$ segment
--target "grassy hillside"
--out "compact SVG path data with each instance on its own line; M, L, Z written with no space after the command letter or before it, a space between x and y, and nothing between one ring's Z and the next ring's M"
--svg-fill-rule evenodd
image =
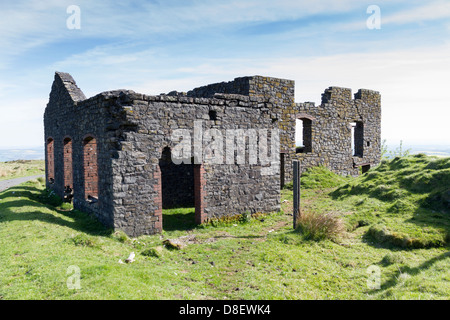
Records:
M282 191L282 212L269 215L257 215L212 222L202 226L193 226L193 208L164 210L163 234L132 239L121 233L105 229L85 214L70 208L44 189L42 181L36 180L0 193L0 299L447 299L450 295L450 260L448 240L450 218L446 197L448 189L448 161L419 156L386 162L359 178L343 178L318 167L304 174L302 180L305 184L302 194L302 224L297 230L292 230L292 191L287 188ZM379 271L379 286L371 286L373 268ZM74 270L80 270L79 287L73 289ZM182 248L176 250L165 245L167 238ZM131 252L135 253L134 263L125 263ZM318 237L311 228L324 227Z
M0 162L0 180L12 179L22 177L43 174L45 174L44 160L16 160L14 161Z
M375 169L341 186L331 193L334 200L339 200L357 208L357 212L346 220L355 227L370 225L368 234L378 241L391 243L401 247L410 247L417 248L442 246L449 242L450 228L449 220L450 208L450 158L441 158L429 157L420 154L413 156L396 158L391 161L384 161Z

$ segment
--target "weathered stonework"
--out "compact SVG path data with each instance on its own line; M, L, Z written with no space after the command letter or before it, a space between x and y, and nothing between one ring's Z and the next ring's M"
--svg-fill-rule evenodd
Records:
M106 226L122 230L131 236L161 232L163 225L162 208L180 206L195 207L195 222L201 223L210 218L253 212L272 212L280 209L280 185L292 179L292 159L301 159L303 168L324 164L336 173L358 175L358 165L376 165L380 159L380 127L381 113L379 92L360 89L352 100L350 89L331 87L322 95L322 104L317 107L310 103L294 103L294 81L260 76L237 78L233 81L209 85L184 93L172 92L166 95L149 96L129 90L108 91L87 99L69 74L56 72L49 101L44 115L47 185L63 198L67 185L73 190L73 201L75 208L94 214ZM194 157L188 163L175 165L169 159L177 143L172 136L176 130L184 129L193 138L198 132L193 131L195 123L200 124L200 134L214 130L222 132L233 129L255 130L262 129L266 130L279 129L280 149L274 151L282 155L278 164L282 171L266 175L264 170L270 165L249 161L250 144L245 144L246 161L240 163L237 154L232 163L225 161L221 163L211 163ZM303 118L305 146L302 153L297 153L295 143L295 121ZM351 152L351 122L359 126L354 138L359 154L354 157ZM209 144L202 148L203 155L207 154ZM225 136L221 144L226 147ZM192 147L195 156L195 141Z
M344 175L358 175L361 166L363 171L378 164L381 157L381 98L379 93L375 91L360 89L352 100L351 89L335 87L330 87L323 92L321 105L316 106L312 103L296 103L287 123L287 128L295 124L295 119L304 119L311 124L310 150L306 150L302 153L296 153L290 144L287 148L287 163L292 159L301 160L302 170L312 166L322 165L337 173ZM352 145L351 122L356 124L354 139L355 151L352 154ZM292 141L292 130L288 139ZM286 168L291 170L291 165Z

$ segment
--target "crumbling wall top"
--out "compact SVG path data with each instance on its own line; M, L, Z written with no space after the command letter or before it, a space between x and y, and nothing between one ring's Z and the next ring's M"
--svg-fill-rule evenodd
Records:
M375 102L380 100L382 95L377 91L365 89L359 89L352 98L352 90L349 88L340 87L334 86L330 86L332 87L327 88L322 95L322 104L328 103L333 100L346 100L350 101L354 99L355 100L361 100Z
M67 91L71 98L74 102L81 101L86 99L86 97L82 91L77 85L75 81L72 76L68 73L60 72L55 72L55 81L56 81L60 80Z

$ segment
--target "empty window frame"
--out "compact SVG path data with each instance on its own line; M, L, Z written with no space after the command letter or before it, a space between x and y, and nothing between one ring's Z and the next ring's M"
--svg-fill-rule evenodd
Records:
M359 121L355 121L355 122L350 123L351 129L351 148L352 156L361 157L363 157L364 134L363 126L363 122Z
M295 125L295 141L296 153L308 153L312 152L312 120L305 118L297 118Z

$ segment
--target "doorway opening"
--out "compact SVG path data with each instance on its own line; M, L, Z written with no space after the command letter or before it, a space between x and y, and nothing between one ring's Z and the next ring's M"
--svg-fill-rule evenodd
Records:
M203 212L204 183L203 182L203 168L201 164L191 164L187 163L175 164L172 160L171 148L165 147L162 152L161 157L159 161L161 190L162 222L162 228L165 230L188 230L193 228L204 221Z

